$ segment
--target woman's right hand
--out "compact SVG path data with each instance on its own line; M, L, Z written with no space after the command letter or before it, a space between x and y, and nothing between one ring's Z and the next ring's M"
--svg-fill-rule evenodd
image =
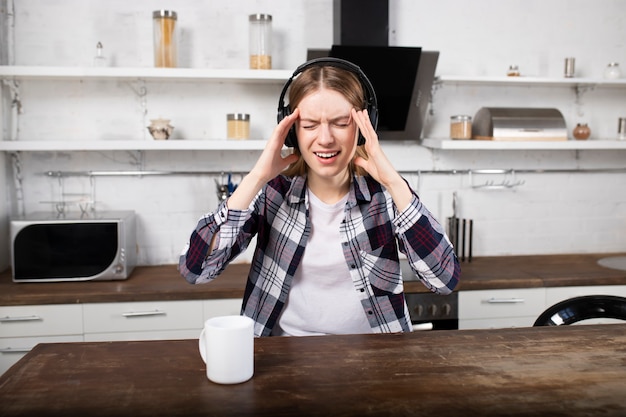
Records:
M266 183L278 175L291 164L298 160L298 156L293 154L283 157L281 153L287 134L296 121L299 117L299 109L296 108L291 114L282 119L275 128L264 149L261 155L253 168L242 180L228 200L227 204L230 209L234 209L243 210L247 209L256 195Z
M291 154L285 157L282 156L281 151L284 145L288 132L295 123L299 116L299 110L297 107L293 112L281 120L276 127L267 143L263 152L250 173L256 176L265 183L272 179L278 175L291 164L299 159L296 155Z

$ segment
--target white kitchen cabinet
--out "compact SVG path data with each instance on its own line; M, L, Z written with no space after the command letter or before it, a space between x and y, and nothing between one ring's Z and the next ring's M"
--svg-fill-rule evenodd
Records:
M232 299L223 299L205 300L203 303L203 317L205 321L210 318L218 316L229 315L240 315L242 304L242 298L234 298Z
M72 342L83 341L82 305L29 305L25 306L0 306L0 374L3 373L36 345L40 343Z
M84 341L91 341L185 339L197 339L206 319L217 316L226 315L240 315L242 299L216 299L209 300L162 301L110 303L88 303L83 305L84 323Z
M626 297L626 285L605 285L603 286L583 286L561 287L552 287L546 288L546 308L550 307L564 300L580 296L599 295L609 295Z
M531 326L545 308L546 293L544 288L521 289L514 289L482 290L476 291L460 291L458 300L459 306L459 329L486 328L523 327Z
M135 340L176 339L183 339L197 336L203 325L203 306L200 300L190 301L159 301L137 302L107 303L89 303L83 305L84 323L84 336L86 341Z

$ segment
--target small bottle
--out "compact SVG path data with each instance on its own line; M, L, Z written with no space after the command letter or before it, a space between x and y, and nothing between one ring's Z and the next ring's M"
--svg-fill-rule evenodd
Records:
M177 17L177 13L169 10L159 10L153 12L153 26L154 48L154 63L155 67L177 67L178 53L178 37L176 25Z
M450 137L453 139L471 139L472 131L472 121L471 116L465 115L457 115L451 116L450 129Z
M618 139L621 140L626 140L626 117L619 117L618 120Z
M107 60L105 56L103 54L103 46L101 42L98 42L96 48L96 55L94 56L93 65L95 67L103 67L107 66Z
M227 139L249 139L250 129L250 118L249 114L237 113L227 114Z
M621 73L619 65L620 64L616 62L612 62L607 65L607 66L604 71L604 78L607 79L618 79L621 77Z
M564 77L569 78L573 78L575 75L575 58L573 57L567 57L569 58L565 58L564 75Z
M272 69L271 55L272 35L272 16L267 14L253 14L249 16L249 43L250 69Z
M591 133L591 130L586 123L578 123L576 127L574 128L573 133L574 138L578 140L584 140L588 139Z

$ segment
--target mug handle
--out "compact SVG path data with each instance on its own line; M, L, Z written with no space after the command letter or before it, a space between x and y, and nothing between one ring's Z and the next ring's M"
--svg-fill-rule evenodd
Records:
M200 333L199 342L199 349L202 360L206 363L206 344L204 335L205 333L204 327Z

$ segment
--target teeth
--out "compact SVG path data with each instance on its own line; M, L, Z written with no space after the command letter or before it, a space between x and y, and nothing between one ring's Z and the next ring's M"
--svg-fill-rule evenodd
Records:
M315 154L319 157L324 158L330 158L335 156L339 153L336 152L332 153L322 153L318 152Z

